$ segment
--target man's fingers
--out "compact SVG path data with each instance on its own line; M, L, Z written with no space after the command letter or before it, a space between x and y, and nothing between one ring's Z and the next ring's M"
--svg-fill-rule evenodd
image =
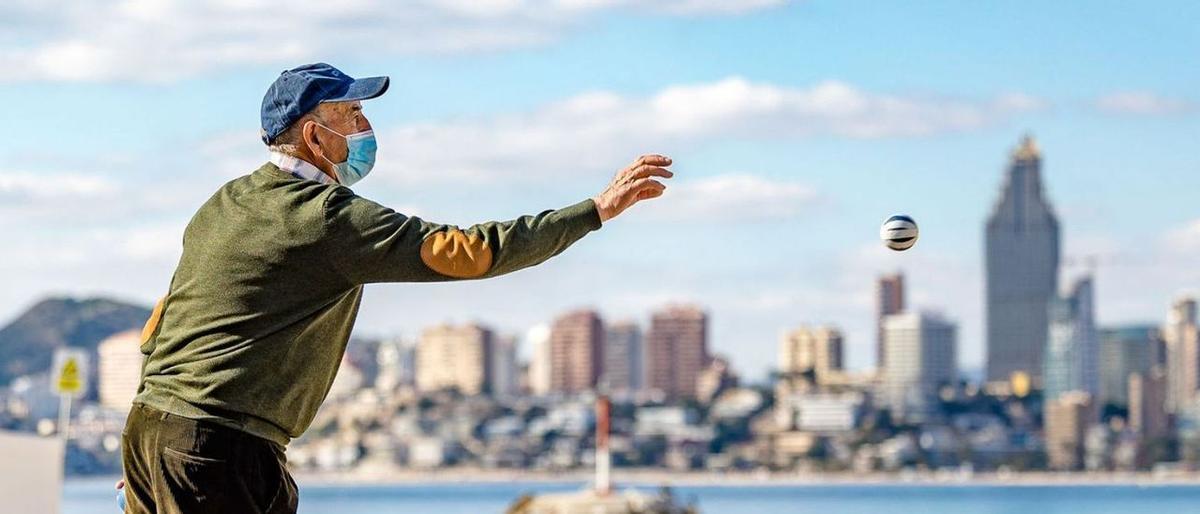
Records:
M637 200L639 201L658 197L663 194L664 190L660 189L643 189L638 193Z
M673 172L661 167L649 165L641 165L634 169L632 174L629 180L636 180L652 176L667 178L673 177Z
M625 194L636 198L645 190L656 190L660 191L665 190L665 185L651 178L644 178L631 182L625 192Z
M662 155L654 154L646 154L638 158L630 167L633 168L643 165L662 166L669 166L672 161L670 158Z

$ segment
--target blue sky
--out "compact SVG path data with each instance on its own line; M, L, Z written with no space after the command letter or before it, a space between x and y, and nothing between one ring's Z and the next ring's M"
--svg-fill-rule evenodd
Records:
M592 305L611 318L647 319L649 310L671 302L697 302L712 312L713 347L753 377L773 364L779 331L805 323L834 323L847 331L851 367L873 365L871 287L876 274L901 268L909 274L914 303L959 320L962 365L979 367L982 353L981 227L998 193L1008 152L1027 131L1043 146L1046 190L1062 218L1067 255L1100 257L1097 283L1101 323L1161 320L1171 299L1199 286L1200 216L1194 193L1200 189L1200 65L1200 8L1189 2L857 2L757 0L424 1L400 4L362 0L333 7L301 1L286 15L261 2L12 2L0 8L0 92L7 122L0 124L0 228L7 242L1 260L0 319L7 319L44 294L108 294L148 304L164 290L179 252L179 235L194 209L223 182L251 170L266 158L257 136L260 96L280 70L308 61L330 61L352 75L388 74L394 81L388 94L365 105L382 143L378 168L357 193L437 221L465 224L566 205L599 192L614 171L642 152L662 152L675 158L677 176L655 205L639 206L543 267L484 283L370 286L358 328L362 334L415 336L425 324L476 319L518 334L568 309ZM914 251L892 255L876 242L878 223L896 211L916 217L924 235Z

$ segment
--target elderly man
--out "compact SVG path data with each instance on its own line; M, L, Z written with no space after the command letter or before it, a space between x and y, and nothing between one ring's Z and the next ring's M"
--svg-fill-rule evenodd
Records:
M490 278L544 262L639 201L661 196L665 186L655 178L671 178L669 158L648 154L620 172L601 194L570 206L504 222L488 222L463 229L406 216L356 194L349 188L372 171L377 142L359 101L381 96L390 84L387 77L355 79L322 62L285 71L266 92L261 113L263 140L271 149L270 163L223 186L198 210L183 234L183 254L168 288L142 332L143 378L124 432L123 453L127 513L295 513L298 491L286 468L285 445L306 430L331 386L356 319L364 283L421 282Z

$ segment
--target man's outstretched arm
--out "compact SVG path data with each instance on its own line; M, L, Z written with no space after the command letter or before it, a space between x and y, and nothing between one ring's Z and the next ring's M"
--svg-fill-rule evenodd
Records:
M594 198L557 210L551 210L505 222L482 223L463 229L406 216L338 187L326 200L326 248L335 267L353 283L443 281L494 277L538 264L560 253L577 240L640 201L661 196L666 187L655 178L671 178L670 158L647 154L616 174L609 186Z

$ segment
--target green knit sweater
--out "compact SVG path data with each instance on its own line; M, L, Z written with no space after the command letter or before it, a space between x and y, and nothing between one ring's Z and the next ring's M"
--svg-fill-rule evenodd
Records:
M485 278L508 273L546 261L600 225L600 217L592 200L511 221L485 223L462 229L406 216L356 195L347 187L300 179L268 163L252 173L225 184L198 210L183 234L183 253L168 290L143 332L142 352L147 355L137 402L188 418L214 421L283 444L305 432L332 384L356 319L364 283L417 282Z

